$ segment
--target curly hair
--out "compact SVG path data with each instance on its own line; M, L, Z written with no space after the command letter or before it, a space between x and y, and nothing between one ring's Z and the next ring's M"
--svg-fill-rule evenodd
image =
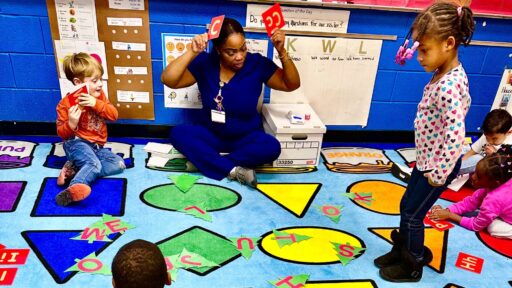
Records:
M501 184L505 183L512 178L512 149L511 145L502 145L502 147L495 153L491 155L484 157L477 165L481 166L484 170L487 176Z
M121 247L115 256L112 263L112 273L116 288L160 288L164 287L167 279L167 269L164 257L158 246L153 243L143 240L137 239Z

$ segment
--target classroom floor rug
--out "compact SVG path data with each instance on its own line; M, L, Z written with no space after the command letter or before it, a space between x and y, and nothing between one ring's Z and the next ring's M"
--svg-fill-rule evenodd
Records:
M172 287L211 287L230 288L253 287L359 288L386 287L512 287L512 240L495 239L484 232L476 233L446 222L427 222L425 231L426 245L433 251L434 259L424 269L421 282L400 284L387 282L381 279L373 260L391 249L390 232L399 225L399 202L405 190L407 177L399 167L413 166L414 152L412 144L379 144L323 143L319 166L301 167L258 167L258 189L252 189L230 180L215 181L199 174L176 171L176 166L157 168L147 166L149 154L143 149L147 141L139 139L114 139L105 146L124 158L127 169L121 174L101 179L93 183L91 196L82 202L63 207L56 205L53 197L64 188L57 186L56 179L65 160L61 142L57 138L1 136L0 141L0 286L21 287L111 287L111 265L113 257L121 246L135 239L143 239L157 244L165 256L168 269L173 279ZM458 192L447 190L437 203L446 206L473 193L464 187Z

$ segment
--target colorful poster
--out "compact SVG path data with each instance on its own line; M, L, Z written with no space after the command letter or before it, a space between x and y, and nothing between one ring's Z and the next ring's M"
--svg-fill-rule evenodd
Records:
M55 0L55 3L60 40L87 40L98 41L98 36L96 18L96 13L94 0L76 0L72 1L68 0Z

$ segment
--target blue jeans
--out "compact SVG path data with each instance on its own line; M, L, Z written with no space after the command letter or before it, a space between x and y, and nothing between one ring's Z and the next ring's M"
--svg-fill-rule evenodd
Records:
M81 183L91 186L92 182L96 180L97 178L121 173L125 168L124 160L120 156L113 154L110 149L103 148L97 144L93 144L83 139L77 138L65 141L63 147L68 160L72 162L79 170L71 181L70 185Z
M407 188L401 200L400 207L400 233L404 238L406 247L410 253L419 259L423 257L424 243L424 225L423 221L427 213L440 196L451 182L456 177L461 165L461 161L459 158L453 170L446 180L445 185L438 187L434 187L429 184L427 179L424 175L427 171L420 171L415 167L412 172Z

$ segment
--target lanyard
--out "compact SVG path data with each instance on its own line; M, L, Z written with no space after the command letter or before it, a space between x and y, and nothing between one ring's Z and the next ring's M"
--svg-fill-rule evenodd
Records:
M217 96L213 98L215 99L214 100L217 104L216 108L218 112L219 111L223 111L224 109L223 105L222 104L223 98L222 93L222 89L225 84L223 81L220 81L219 84L219 91Z

